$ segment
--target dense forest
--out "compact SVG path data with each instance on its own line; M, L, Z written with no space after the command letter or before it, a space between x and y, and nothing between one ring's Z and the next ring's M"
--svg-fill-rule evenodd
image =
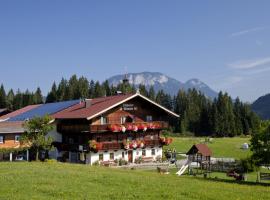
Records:
M191 89L187 91L180 90L176 96L169 96L164 90L156 91L151 87L148 91L143 84L136 88L129 84L124 84L122 83L117 86L110 86L108 81L101 83L98 81L89 80L84 77L78 77L74 75L68 80L62 78L59 84L53 83L45 101L48 103L76 99L93 98L105 96L110 96L116 94L118 90L126 93L130 93L134 92L138 89L140 93L169 109L174 111L182 116L178 120L172 119L172 131L180 133L194 133L197 135L228 136L244 135L256 133L259 130L261 121L259 117L251 110L250 105L243 103L238 98L234 100L226 93L220 92L217 98L211 99L194 89ZM7 108L12 111L31 104L38 104L43 103L43 96L40 88L37 88L35 92L29 92L27 89L24 93L19 90L15 93L12 89L6 93L3 83L0 88L0 108Z

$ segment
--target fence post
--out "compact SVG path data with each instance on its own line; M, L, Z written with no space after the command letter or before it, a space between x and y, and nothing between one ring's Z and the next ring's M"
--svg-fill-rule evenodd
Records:
M260 172L257 172L257 178L256 182L258 182L259 184L260 180Z

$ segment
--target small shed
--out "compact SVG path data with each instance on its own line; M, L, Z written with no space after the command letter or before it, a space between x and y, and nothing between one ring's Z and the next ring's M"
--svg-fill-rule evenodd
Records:
M210 148L205 144L194 144L186 154L188 157L189 162L198 162L196 163L200 164L201 170L201 173L203 169L210 173L211 169L211 160L212 152Z

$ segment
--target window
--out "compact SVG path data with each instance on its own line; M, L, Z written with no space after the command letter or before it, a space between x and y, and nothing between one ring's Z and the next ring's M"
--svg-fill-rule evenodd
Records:
M124 160L125 154L125 152L122 152L122 157Z
M148 122L152 122L153 120L152 116L151 115L147 115L146 118L147 123Z
M15 135L15 140L16 144L18 142L20 142L20 137L22 136L18 135Z
M4 136L2 135L0 135L0 144L3 144L4 142Z
M121 118L121 124L127 123L126 122L126 118L127 117L123 116Z
M142 156L146 156L146 150L144 148L142 151Z
M110 160L114 160L114 153L110 153Z
M101 116L100 122L101 120L101 125L104 125L108 123L108 121L107 117L105 117Z
M99 154L99 161L103 161L103 154Z
M151 155L154 156L155 154L155 149L152 149L151 151Z

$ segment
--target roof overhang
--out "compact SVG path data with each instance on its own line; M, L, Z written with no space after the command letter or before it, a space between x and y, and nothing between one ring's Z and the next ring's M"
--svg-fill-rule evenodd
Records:
M163 110L171 115L175 117L179 117L177 118L181 117L177 114L162 106L151 100L144 96L139 93L137 93L133 95L113 105L95 114L91 116L87 117L87 120L90 120L96 117L101 115L106 112L124 103L136 97L140 97L145 100L149 102Z

